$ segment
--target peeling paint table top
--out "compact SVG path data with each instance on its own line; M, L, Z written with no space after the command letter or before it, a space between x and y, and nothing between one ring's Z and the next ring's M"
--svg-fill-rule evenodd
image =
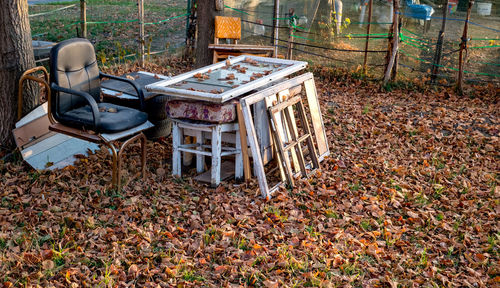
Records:
M193 100L199 100L217 103L222 103L242 95L247 92L252 91L279 80L296 72L306 68L308 62L246 55L242 55L192 71L173 77L169 79L150 84L145 87L147 91L157 93Z

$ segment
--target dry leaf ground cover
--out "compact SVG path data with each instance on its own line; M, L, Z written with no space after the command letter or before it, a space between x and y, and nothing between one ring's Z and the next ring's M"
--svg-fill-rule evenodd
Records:
M446 89L433 90L416 87L381 93L378 86L318 67L315 73L332 155L322 163L322 172L292 190L283 189L269 201L259 198L256 182L239 185L227 183L215 190L192 182L190 178L174 179L170 176L170 138L148 143L148 178L142 182L138 177L139 166L138 147L134 147L125 165L125 186L122 192L113 191L108 187L110 158L104 150L80 159L75 165L59 171L34 171L21 162L0 163L0 287L52 286L59 287L225 287L229 286L284 287L498 287L500 279L499 258L499 118L498 89L494 87L473 87L468 96L458 97ZM175 66L161 70L151 65L160 73L177 72L184 68Z

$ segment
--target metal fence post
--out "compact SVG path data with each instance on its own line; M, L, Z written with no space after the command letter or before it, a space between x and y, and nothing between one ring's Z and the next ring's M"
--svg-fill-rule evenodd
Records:
M295 13L294 8L290 8L289 11L288 15L289 19L288 18L289 24L289 35L288 42L287 59L292 60L293 54L293 34L295 30Z
M87 32L86 13L86 4L85 0L80 0L80 19L81 33L81 37L83 38L87 38Z
M139 37L139 52L138 50L139 58L139 65L144 68L144 62L145 58L144 51L145 42L144 37L144 0L138 0L138 7Z
M273 16L274 14L273 22L272 43L274 47L274 51L273 56L277 58L278 56L278 48L279 42L278 44L279 34L279 27L278 29L279 23L279 0L274 0L274 11Z

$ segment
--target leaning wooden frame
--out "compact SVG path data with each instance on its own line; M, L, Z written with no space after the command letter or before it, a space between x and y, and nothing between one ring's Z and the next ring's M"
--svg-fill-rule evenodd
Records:
M274 147L278 150L280 170L284 172L289 186L294 187L294 175L291 164L292 162L302 177L307 177L317 169L319 168L319 163L313 142L312 135L302 101L301 95L297 95L276 104L268 108L271 123L272 133L274 140ZM311 163L306 163L304 150L302 148L302 142L306 143L308 153L311 159ZM296 159L297 163L289 160L289 152L295 151L295 157L292 152L292 161ZM294 116L294 109L298 114L298 122ZM301 123L301 135L299 135L298 123ZM310 173L306 172L309 167L312 171ZM284 121L278 124L281 117ZM285 126L289 128L287 133Z
M269 108L272 104L272 98L278 99L278 95L282 95L285 91L293 89L297 86L303 85L305 89L306 98L309 111L309 115L307 115L311 120L314 143L316 147L317 158L319 162L329 155L329 149L317 95L313 75L312 73L305 73L294 78L284 81L240 99L248 139L248 143L250 147L253 159L254 171L257 177L260 190L263 197L268 198L283 184L284 178L282 174L282 181L270 188L267 182L264 166L263 156L261 153L254 123L254 118L251 111L251 106L260 102L264 101Z

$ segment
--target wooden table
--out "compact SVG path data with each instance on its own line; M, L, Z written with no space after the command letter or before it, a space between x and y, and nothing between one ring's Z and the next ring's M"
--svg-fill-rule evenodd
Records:
M243 55L236 57L230 58L225 61L214 64L161 81L146 86L147 91L176 97L188 100L197 100L215 103L223 103L252 91L257 91L280 81L286 77L307 67L307 62L254 56L250 55ZM269 123L267 117L266 105L258 102L255 106L256 115L260 115L256 122L255 128L259 136L261 151L265 158L270 160L272 156L272 144L269 132ZM246 130L241 111L241 107L237 104L237 109L240 131L241 143L247 143L246 134ZM245 180L250 177L250 167L246 145L241 145L244 161Z
M207 101L217 103L222 103L234 98L242 95L247 92L261 88L266 85L284 78L296 72L306 68L308 62L254 56L248 55L242 55L237 57L231 58L225 61L214 64L161 81L146 86L147 91L156 93L160 93L186 99Z

